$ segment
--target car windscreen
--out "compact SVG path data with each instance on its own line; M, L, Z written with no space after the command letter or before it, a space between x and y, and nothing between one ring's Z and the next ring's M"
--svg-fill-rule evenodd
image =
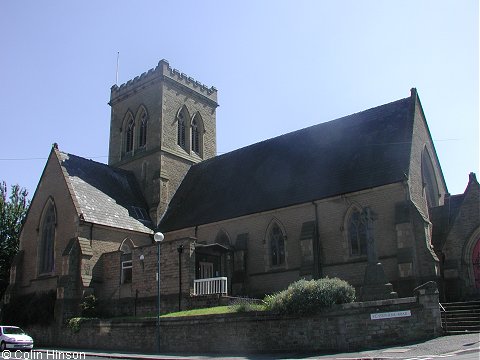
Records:
M3 333L6 335L22 335L26 333L21 329L17 327L4 327L3 329Z

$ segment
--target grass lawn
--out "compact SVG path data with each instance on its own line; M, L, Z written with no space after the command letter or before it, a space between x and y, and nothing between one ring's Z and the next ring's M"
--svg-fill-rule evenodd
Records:
M181 317L196 316L208 315L217 314L223 314L240 312L257 311L264 311L266 310L264 305L256 304L251 304L247 307L241 306L220 306L208 308L204 308L188 310L178 312L174 312L162 315L161 314L161 318ZM150 315L138 316L129 316L115 317L111 319L119 320L140 320L153 319L157 318L157 314L148 314ZM97 318L78 317L70 319L69 326L77 332L81 322L88 320L92 320Z
M168 317L173 317L194 316L205 315L218 314L222 314L235 312L235 309L231 307L227 306L218 306L216 307L206 308L187 310L178 312L174 312L162 315L161 318Z
M161 316L162 318L167 317L197 316L216 314L222 314L239 312L256 311L265 311L265 306L261 305L252 304L248 306L248 309L241 309L237 306L220 306L208 308L195 309L165 314Z

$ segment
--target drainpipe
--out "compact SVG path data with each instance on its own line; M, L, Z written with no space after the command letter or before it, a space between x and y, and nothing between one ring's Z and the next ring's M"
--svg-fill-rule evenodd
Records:
M93 225L94 227L93 223L90 223L90 235L89 233L90 239L90 246L92 246L93 236Z
M184 247L184 245L182 244L177 247L178 255L179 266L178 283L178 311L181 311L181 305L182 285L182 280L181 275L182 277L181 259L181 255L183 251Z
M318 209L318 205L315 201L311 201L314 206L315 210L315 232L313 242L314 263L313 276L314 280L322 277L322 269L320 255L320 245L319 232Z

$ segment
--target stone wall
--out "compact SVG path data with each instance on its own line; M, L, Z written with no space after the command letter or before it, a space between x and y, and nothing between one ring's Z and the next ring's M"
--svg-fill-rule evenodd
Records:
M62 254L68 243L75 233L78 223L78 215L63 176L55 149L52 150L31 204L20 235L20 250L24 251L23 261L18 267L15 272L18 276L15 280L17 294L56 290L58 278L61 274L62 264L62 256L55 256L54 272L39 276L37 257L42 215L48 202L52 201L55 207L56 219L54 250L55 254Z
M294 316L281 316L266 312L239 313L224 315L170 318L161 318L160 334L161 352L190 353L207 352L225 354L229 353L282 352L298 351L309 352L338 351L353 351L368 348L397 344L431 338L441 335L440 313L438 302L438 292L435 287L430 288L426 287L418 291L415 297L339 305L313 316L304 317ZM81 324L79 331L75 332L68 328L28 328L27 330L34 338L37 347L44 346L66 348L155 352L157 348L157 328L155 319L140 321L116 319L118 320L91 320ZM372 314L377 314L378 319L372 319Z
M443 247L442 251L444 259L442 265L446 291L446 301L456 301L468 299L474 299L480 297L480 289L475 285L474 260L473 256L475 246L480 239L480 187L475 174L471 173L469 177L469 182L464 194L464 198L456 216L450 227L449 232Z
M401 183L397 183L317 201L216 222L195 227L166 233L166 242L190 236L196 238L198 242L213 243L220 232L227 234L231 245L236 247L238 237L247 234L248 242L245 254L245 268L241 291L233 292L233 296L243 295L260 298L267 294L285 289L291 283L302 278L310 278L315 274L304 270L303 265L305 253L302 253L301 237L303 224L318 221L319 260L322 272L321 276L338 277L348 282L358 289L363 283L367 259L366 255L351 255L348 234L348 216L352 208L370 207L373 212L378 215L378 220L374 222L374 235L377 254L384 267L387 278L394 286L395 291L401 296L407 296L411 294L414 287L424 282L420 279L431 280L424 274L435 274L435 263L427 247L423 222L417 232L412 223L418 215L408 208L404 219L399 219L399 204L407 208L405 185ZM280 266L269 266L269 257L268 230L272 222L277 222L285 233L285 263ZM410 272L404 271L405 263L411 265L415 258L421 266L411 266ZM309 255L313 256L313 240ZM399 229L398 223L409 227Z

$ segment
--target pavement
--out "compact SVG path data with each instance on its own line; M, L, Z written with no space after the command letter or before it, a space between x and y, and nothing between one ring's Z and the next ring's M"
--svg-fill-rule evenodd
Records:
M84 354L87 356L118 359L139 359L152 360L156 359L175 360L225 359L234 360L247 360L288 359L323 359L350 360L407 359L411 360L418 359L423 359L439 357L451 357L456 355L477 353L480 360L480 334L476 333L467 334L444 336L426 341L393 347L367 350L359 352L327 354L296 353L278 354L231 354L148 354L94 350L50 349L35 349L35 351L42 352L62 352L74 354Z

